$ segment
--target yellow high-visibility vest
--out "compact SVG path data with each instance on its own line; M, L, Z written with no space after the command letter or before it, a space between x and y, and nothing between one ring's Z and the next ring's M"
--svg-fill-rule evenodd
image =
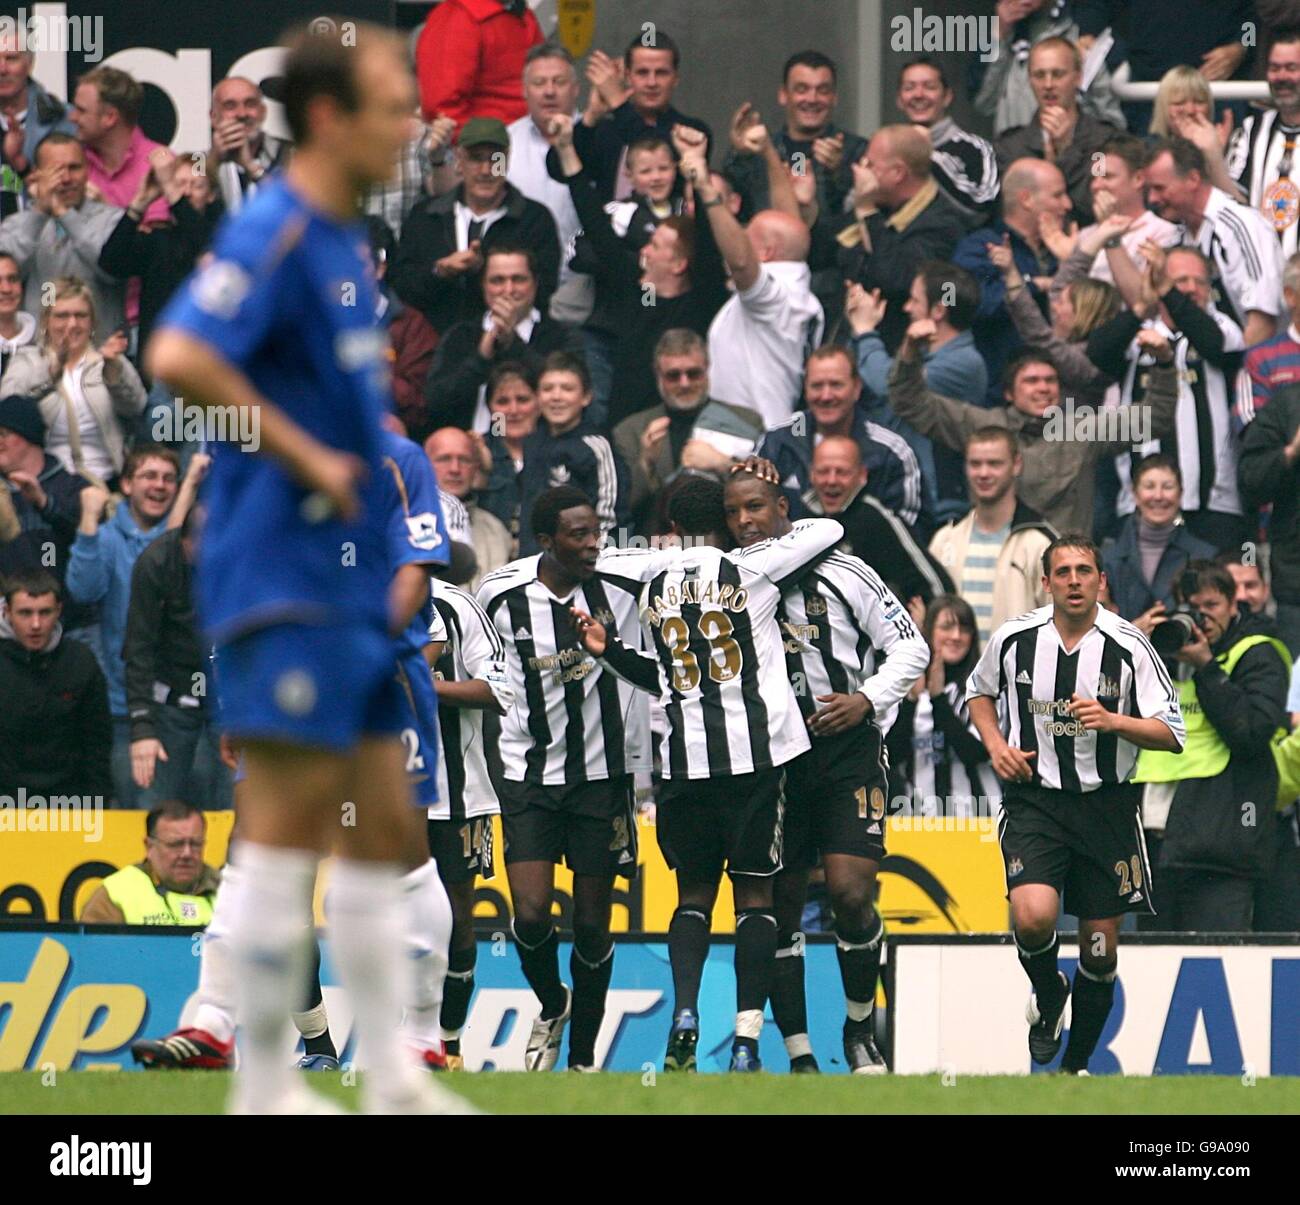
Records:
M123 912L125 924L172 926L207 926L212 919L215 890L204 894L194 895L162 890L140 866L132 865L116 872L103 880L103 886L111 900Z
M1133 782L1172 782L1195 778L1210 778L1222 772L1228 765L1231 755L1229 748L1205 716L1197 696L1194 678L1188 678L1178 684L1179 699L1186 733L1185 748L1181 754L1145 749L1140 751ZM1282 642L1272 637L1257 634L1243 638L1216 659L1229 676L1244 653L1263 643L1272 644L1286 665L1289 677L1292 661L1288 650Z

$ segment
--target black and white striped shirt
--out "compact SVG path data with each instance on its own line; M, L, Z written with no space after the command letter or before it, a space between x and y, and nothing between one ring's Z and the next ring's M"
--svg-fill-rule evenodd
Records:
M973 216L991 217L1000 192L999 172L994 148L988 141L959 127L952 118L946 117L930 128L932 172L937 183L963 209Z
M1284 257L1288 258L1300 248L1300 213L1294 204L1271 205L1264 195L1280 178L1280 168L1286 156L1286 144L1289 139L1292 144L1291 162L1287 179L1300 186L1300 128L1285 126L1276 109L1248 115L1234 133L1225 156L1227 171L1247 195L1250 205L1260 211L1277 233Z
M1216 303L1219 309L1244 327L1250 310L1276 316L1283 313L1282 282L1284 263L1281 247L1271 223L1257 210L1234 201L1220 189L1212 187L1196 237L1183 228L1182 245L1197 246L1213 265L1215 276Z
M438 706L440 737L438 756L438 803L427 810L429 819L455 821L498 813L499 804L488 769L500 774L499 720L481 709L455 707L440 698ZM434 605L438 618L430 632L434 639L438 621L445 630L445 646L434 668L435 678L448 681L485 680L501 707L508 711L514 700L506 666L505 649L500 636L472 595L435 577L433 584Z
M452 541L472 545L472 531L468 512L461 500L440 487L438 492L448 535Z
M641 580L609 571L598 573L563 599L555 597L538 577L540 554L512 562L483 578L477 597L505 646L513 703L501 722L500 748L505 779L554 786L614 778L650 768L648 698L604 668L584 649L571 622L570 607L576 607L600 620L634 650L641 647L637 601Z
M1198 353L1184 333L1171 330L1161 318L1146 321L1143 328L1154 330L1170 341L1179 385L1174 434L1165 440L1148 440L1115 457L1121 487L1116 509L1123 516L1135 510L1131 472L1145 455L1161 452L1177 457L1183 482L1182 510L1189 513L1201 510L1238 515L1243 513L1238 484L1238 447L1232 436L1231 411L1239 395L1238 379L1245 342L1240 326L1213 308L1207 312L1223 334L1223 348L1229 373ZM1127 352L1129 364L1122 385L1120 399L1122 406L1143 400L1154 359L1134 340Z
M855 556L834 551L782 594L777 616L785 633L786 666L802 716L807 717L819 708L818 697L833 693L862 693L872 702L877 722L894 708L929 664L930 650L902 604L869 566ZM886 658L877 670L876 653Z
M1139 748L1121 737L1087 730L1066 711L1073 695L1100 700L1111 710L1123 715L1161 719L1183 746L1185 731L1174 683L1145 636L1133 624L1098 606L1094 625L1070 653L1066 653L1049 604L1008 621L996 630L967 681L966 698L984 696L999 700L1004 734L1010 746L1035 754L1032 784L1078 793L1128 781L1134 769Z
M964 761L955 743L937 720L935 706L928 691L923 691L915 703L910 730L910 758L904 759L910 772L906 784L911 802L903 808L903 814L964 818L995 816L1001 810L1002 786L988 761L970 762ZM960 683L951 681L944 688L943 697L959 724L979 740L970 722Z
M802 521L787 535L728 553L712 547L651 550L606 550L598 563L602 569L642 581L641 615L654 655L628 656L630 649L611 645L604 660L619 674L660 695L669 721L661 747L664 778L723 778L778 767L811 748L792 685L784 672L784 638L776 616L782 593L792 579L832 549L843 537L843 527L832 519Z

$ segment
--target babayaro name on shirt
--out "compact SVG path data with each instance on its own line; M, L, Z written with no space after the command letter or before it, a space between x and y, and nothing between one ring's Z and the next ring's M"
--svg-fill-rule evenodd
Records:
M711 605L723 610L738 612L746 610L749 596L745 588L709 579L694 579L688 578L677 584L668 584L662 594L655 596L645 614L645 619L653 626L661 626L664 610L675 611L690 605Z

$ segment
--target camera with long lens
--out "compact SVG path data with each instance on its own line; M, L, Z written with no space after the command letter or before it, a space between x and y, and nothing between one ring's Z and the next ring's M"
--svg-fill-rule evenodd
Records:
M1203 627L1204 614L1186 604L1179 604L1152 630L1151 643L1157 654L1164 658L1171 658L1193 639L1192 635L1193 627Z
M1151 643L1157 654L1164 658L1172 658L1188 643L1193 639L1193 628L1204 629L1205 615L1185 601L1197 590L1197 575L1193 572L1184 572L1179 581L1176 595L1180 600L1175 606L1152 630Z

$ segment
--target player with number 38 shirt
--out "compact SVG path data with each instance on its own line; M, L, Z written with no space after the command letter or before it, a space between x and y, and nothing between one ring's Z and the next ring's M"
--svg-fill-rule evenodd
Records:
M641 616L654 654L642 654L587 613L575 616L586 646L617 674L660 696L670 724L661 746L664 783L657 800L658 845L678 879L678 906L670 925L669 950L674 976L674 1024L664 1068L687 1070L694 1068L699 986L709 942L709 922L724 868L731 878L735 897L737 1010L731 1069L759 1071L758 1046L778 945L772 879L783 868L785 766L811 746L785 666L783 637L777 618L784 583L826 556L844 536L841 524L828 518L804 521L782 536L731 553L722 485L713 478L695 477L684 480L669 497L668 517L685 547L655 550L608 550L597 564L602 571L642 581ZM679 1038L691 1028L690 1042Z

